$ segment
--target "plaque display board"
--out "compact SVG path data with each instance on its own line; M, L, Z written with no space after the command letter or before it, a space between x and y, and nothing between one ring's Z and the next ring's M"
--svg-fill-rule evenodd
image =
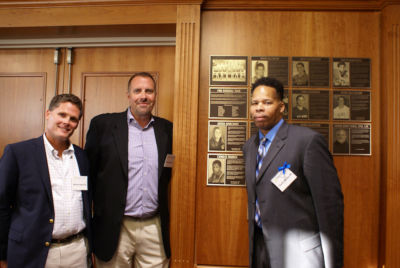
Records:
M235 154L208 154L207 159L207 185L217 186L245 186L245 165L243 155Z
M248 126L247 121L238 122L240 121L209 121L208 130L208 151L216 151L225 152L223 151L232 152L241 152L243 146L247 139L247 128Z
M333 77L333 87L340 88L338 87L347 88L371 88L371 60L368 58L333 58Z
M281 57L265 56L263 57L251 57L251 83L254 83L258 79L262 77L273 77L277 79L282 82L285 87L289 85L289 57Z
M370 111L371 102L370 95L370 91L333 91L333 120L342 120L365 121L370 121L371 116Z
M319 133L324 136L324 137L326 141L328 145L329 143L329 132L330 134L329 128L329 124L308 123L294 123L294 125L297 125L310 128L315 131Z
M248 90L245 88L238 89L230 88L210 88L209 95L209 118L216 119L228 118L229 119L247 119L248 115Z
M329 120L329 91L325 90L292 90L292 120Z
M225 86L231 85L234 86L238 86L242 85L247 86L248 83L247 78L247 68L248 60L247 56L211 56L210 61L210 86L222 85Z
M335 155L371 155L371 124L333 124L332 153Z
M292 57L292 83L293 87L313 87L328 88L330 85L330 70L329 66L330 64L329 57Z
M208 117L207 168L207 175L206 182L207 186L245 186L245 166L242 150L244 144L248 138L254 135L258 135L258 129L250 117L251 99L250 89L253 82L262 77L272 77L281 81L285 88L282 101L285 106L283 117L288 123L309 128L321 134L329 145L333 155L357 156L371 156L371 148L371 60L367 58L295 57L253 56L210 56L210 77ZM247 65L250 58L250 66Z

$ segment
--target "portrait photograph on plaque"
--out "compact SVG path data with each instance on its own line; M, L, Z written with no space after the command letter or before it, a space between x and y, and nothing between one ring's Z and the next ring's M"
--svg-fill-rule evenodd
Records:
M245 186L245 166L244 159L242 154L208 154L207 159L207 186Z
M349 95L337 94L334 93L333 119L336 120L349 120L350 118L350 97Z
M341 61L333 61L333 86L336 87L349 87L350 85L350 74L349 69L350 64L349 62Z
M223 186L225 183L226 161L226 159L223 154L221 158L219 155L208 155L207 168L207 184L210 185L222 184Z
M293 57L292 66L292 85L295 87L299 87L297 86L304 87L308 87L310 86L309 75L309 65L308 61L304 61L296 60L295 61Z
M210 56L210 86L222 85L223 86L248 86L247 75L247 68L248 60L247 56Z
M333 80L333 88L363 88L370 89L371 85L371 60L368 58L333 58L332 66L333 72L332 78Z
M309 94L302 91L293 91L292 96L292 119L303 120L309 119Z
M209 151L218 151L237 152L241 152L244 144L247 139L247 121L209 121L208 126L208 133L209 137L208 148Z
M333 120L341 120L364 121L370 121L371 115L371 106L370 91L359 91L354 90L350 91L333 91Z
M330 62L329 57L292 57L292 87L313 87L328 88L330 85L330 73L329 66Z
M337 155L371 155L371 124L334 124L333 127L332 150L332 154Z
M237 88L209 88L209 118L216 119L247 119L248 113L248 88L235 89Z
M211 121L209 122L208 131L209 140L208 145L209 151L226 151L226 136L227 130L225 125L224 122L215 121Z
M332 149L333 154L349 154L350 150L350 146L349 137L350 137L349 133L350 129L344 125L335 125L333 128L333 144Z
M251 66L251 82L252 84L257 80L263 77L268 77L268 62L267 60L263 60L260 58L256 60L255 61L252 57Z
M292 120L329 120L329 90L292 90Z
M279 80L283 85L287 87L289 83L288 84L289 78L289 57L261 56L256 57L251 57L251 83L254 83L258 79L262 77L267 77L267 76L275 78Z

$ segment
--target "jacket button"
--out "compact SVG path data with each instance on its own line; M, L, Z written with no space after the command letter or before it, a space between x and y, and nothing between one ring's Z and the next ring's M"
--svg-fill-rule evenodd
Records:
M53 219L49 219L49 223L54 223L54 220Z
M50 246L50 242L45 242L45 246L48 247Z

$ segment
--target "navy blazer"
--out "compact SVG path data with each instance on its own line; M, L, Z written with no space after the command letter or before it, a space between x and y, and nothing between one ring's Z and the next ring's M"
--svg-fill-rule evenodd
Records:
M46 242L51 242L54 222L50 220L55 218L52 193L43 136L37 138L13 144L7 145L0 161L0 260L7 260L9 268L30 268L45 267L49 247ZM85 234L91 246L91 195L90 191L82 191L83 208L86 225ZM89 166L85 152L80 148L74 145L75 154L81 175L86 177L89 173ZM92 254L90 245L89 254Z
M121 226L125 210L128 182L128 134L127 111L119 113L100 114L92 119L87 134L85 149L87 152L90 163L90 177L92 181L93 189L93 201L94 215L93 219L94 245L93 251L98 258L104 261L109 261L114 254L118 244ZM171 255L169 229L168 186L171 176L171 168L164 167L164 163L167 155L172 153L172 135L173 127L172 123L167 120L154 116L153 126L157 145L158 155L158 205L159 203L158 211L160 215L162 236L165 253L168 259Z
M325 140L322 135L308 128L283 123L278 131L264 159L260 172L256 178L257 153L259 142L258 133L250 138L243 147L246 164L246 182L248 195L249 233L249 247L250 267L252 267L255 203L257 197L261 213L262 227L264 239L268 253L270 268L288 268L295 267L318 268L340 268L343 264L343 196L339 179ZM290 170L298 177L283 193L270 181L285 163L290 164Z

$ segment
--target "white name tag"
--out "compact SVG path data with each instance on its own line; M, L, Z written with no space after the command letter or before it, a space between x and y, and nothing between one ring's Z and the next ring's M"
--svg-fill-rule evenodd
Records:
M284 192L293 182L293 181L297 179L297 176L288 168L287 167L284 171L286 172L284 174L283 171L278 171L278 172L271 181L280 191Z
M72 190L77 191L87 191L88 189L88 180L87 176L77 176L72 178Z
M171 154L167 154L167 156L165 160L164 167L172 168L173 166L174 161L175 157L175 155Z

